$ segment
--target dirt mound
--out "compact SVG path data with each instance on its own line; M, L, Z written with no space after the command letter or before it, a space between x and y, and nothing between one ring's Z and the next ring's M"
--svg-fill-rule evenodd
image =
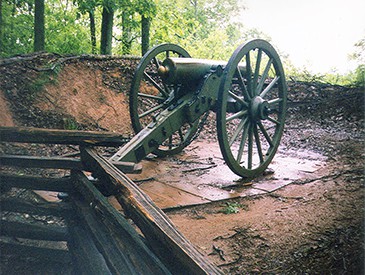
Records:
M130 124L128 95L131 81L138 62L138 58L124 58L93 56L61 56L53 54L41 53L0 60L0 108L5 111L1 114L0 125L5 126L12 125L67 129L84 129L117 131L128 135L133 133ZM364 112L364 92L340 86L336 86L320 83L288 82L289 90L288 98L289 102L289 117L299 121L306 121L309 115L317 122L330 124L346 124L355 121L362 121ZM211 116L209 128L211 133L206 132L210 137L215 137L215 119Z
M0 95L0 110L1 108L2 112L0 112L0 125L3 126L14 126L14 123L12 115L7 101L4 96L3 92L1 92Z
M0 64L0 90L2 94L0 104L4 106L3 111L9 105L6 117L0 121L2 126L16 125L46 128L75 129L94 129L116 131L127 134L133 133L130 126L128 95L129 87L137 62L136 58L103 58L90 56L74 57L61 57L48 54L41 54L13 60Z

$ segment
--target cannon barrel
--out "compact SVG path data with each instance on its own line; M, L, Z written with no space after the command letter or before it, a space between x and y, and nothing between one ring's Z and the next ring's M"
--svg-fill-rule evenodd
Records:
M169 84L192 84L201 81L207 73L215 71L223 72L224 69L228 62L222 61L202 59L190 58L168 58L163 61L162 65L158 69L158 73L165 82ZM245 65L241 64L239 67L242 74L245 72Z

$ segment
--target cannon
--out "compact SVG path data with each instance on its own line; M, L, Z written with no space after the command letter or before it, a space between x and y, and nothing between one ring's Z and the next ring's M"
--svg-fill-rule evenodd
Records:
M238 47L228 61L222 61L199 59L192 58L186 50L176 44L162 44L148 51L140 61L131 84L129 99L130 112L132 125L136 135L116 153L111 157L111 161L119 161L138 162L151 153L161 156L178 153L190 143L198 134L207 117L208 111L216 112L216 124L218 141L225 162L233 172L242 177L255 177L261 174L268 166L272 160L280 143L285 122L287 95L287 88L284 71L278 54L272 46L265 40L255 39Z

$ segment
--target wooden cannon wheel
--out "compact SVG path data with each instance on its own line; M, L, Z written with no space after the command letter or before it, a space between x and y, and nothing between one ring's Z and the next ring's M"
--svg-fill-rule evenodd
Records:
M185 58L190 56L187 51L175 44L162 44L153 48L144 55L137 68L134 77L132 81L129 99L131 120L134 131L137 133L150 124L161 111L167 108L174 103L174 96L178 91L180 84L166 84L158 74L158 70L161 65L162 61L169 57L180 57ZM187 123L181 126L179 130L169 137L154 152L156 155L161 156L175 154L181 151L189 142L197 130L197 126L198 122L191 124Z
M234 173L244 177L254 177L262 173L267 167L276 153L283 132L286 110L287 90L284 72L279 56L272 46L266 41L257 39L242 45L236 49L225 68L218 95L217 112L217 127L219 144L224 158L227 164ZM239 70L241 66L246 66L245 71Z

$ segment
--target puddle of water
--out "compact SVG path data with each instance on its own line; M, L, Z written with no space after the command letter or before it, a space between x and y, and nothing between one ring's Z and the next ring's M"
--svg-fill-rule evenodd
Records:
M287 185L296 180L312 177L324 164L325 158L318 154L306 151L296 152L292 151L288 152L281 150L275 157L269 167L275 173L258 178L251 181L243 180L232 172L225 164L222 157L218 143L202 141L195 141L187 148L181 154L161 159L147 160L142 161L143 171L141 175L130 175L132 180L139 180L150 179L140 184L141 189L143 189L161 209L168 208L199 204L239 197L251 196L274 191Z

